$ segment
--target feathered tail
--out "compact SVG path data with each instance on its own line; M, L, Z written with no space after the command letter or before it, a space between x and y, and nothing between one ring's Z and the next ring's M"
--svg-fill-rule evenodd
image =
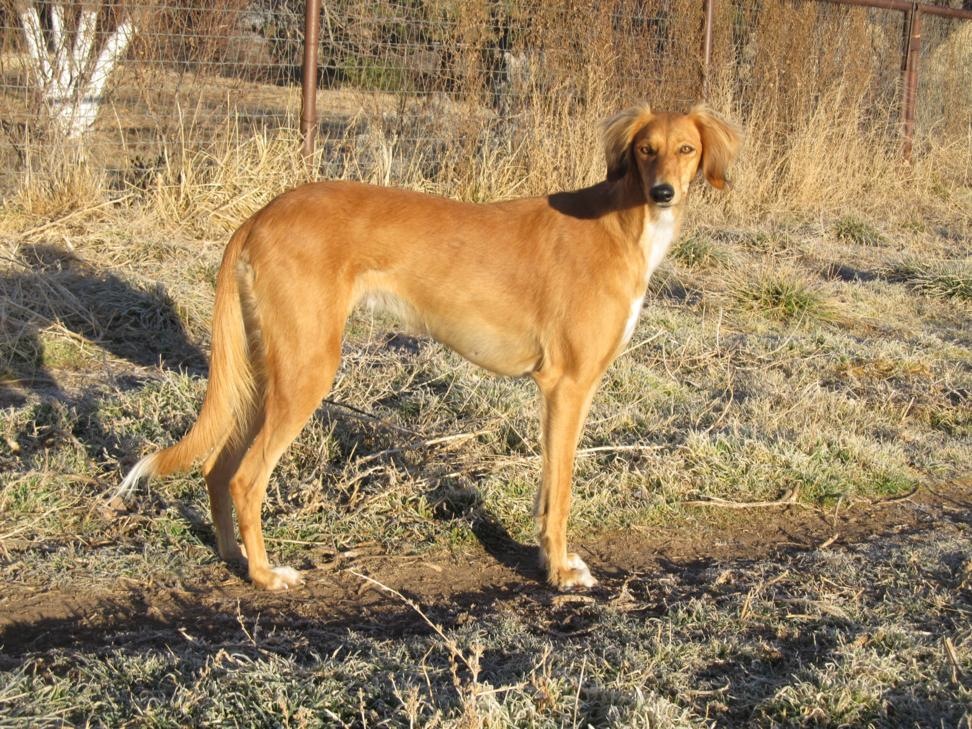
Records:
M240 436L239 431L247 421L251 410L255 389L253 368L250 359L247 333L242 309L240 289L236 270L240 252L253 224L251 219L236 231L227 246L217 278L208 387L199 416L189 432L175 445L140 459L127 474L116 492L116 496L127 497L141 480L184 470L230 438Z

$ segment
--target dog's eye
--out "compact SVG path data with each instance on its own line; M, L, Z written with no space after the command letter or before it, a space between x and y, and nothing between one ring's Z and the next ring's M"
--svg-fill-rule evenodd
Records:
M679 148L679 153L685 155L693 153L696 150L691 146L687 144L683 145Z
M656 155L656 150L649 146L641 146L638 151L643 155L647 157L652 157Z

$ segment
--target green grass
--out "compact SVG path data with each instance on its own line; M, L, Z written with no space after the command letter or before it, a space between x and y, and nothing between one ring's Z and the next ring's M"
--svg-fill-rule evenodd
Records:
M677 240L669 254L670 258L690 268L700 268L723 267L728 264L730 255L726 247L711 237L700 233L696 233Z
M838 240L862 246L882 246L887 245L887 240L873 225L864 220L853 216L844 216L833 223L833 233Z
M734 295L741 305L767 317L785 321L797 319L804 320L826 321L834 317L832 307L820 286L800 272L785 268L767 269L763 268L735 283Z
M903 283L925 295L967 302L972 301L972 259L956 260L930 260L926 258L909 258L892 264L887 270L885 274L889 280Z
M269 614L250 599L199 605L194 600L156 605L157 621L148 635L127 624L123 612L109 628L88 633L82 643L58 647L3 670L0 691L6 726L82 724L177 726L234 723L307 726L568 726L699 727L712 725L819 726L965 725L972 693L963 679L954 682L943 646L948 638L962 672L970 667L972 645L963 630L970 606L958 595L970 554L968 539L947 524L938 534L875 539L857 549L812 551L697 568L690 575L630 576L619 589L599 600L541 604L511 595L468 607L463 619L440 604L408 604L386 593L373 593L395 617L392 626L361 615L350 628L329 620L298 618L299 602ZM350 587L358 579L349 575L340 581Z
M679 500L707 494L749 500L778 496L799 483L808 502L828 503L842 495L901 493L926 476L967 467L969 349L961 344L965 324L954 308L955 297L931 297L914 287L886 296L884 282L821 282L814 259L767 257L739 242L689 232L683 254L723 261L693 268L689 298L660 291L648 302L629 349L607 372L580 447L609 449L580 458L573 528L577 536L655 519ZM532 540L531 502L539 474L538 401L532 382L489 377L431 341L401 347L385 337L390 323L362 311L351 320L343 365L329 399L281 460L267 493L268 525L329 540L335 545L373 539L391 548L416 540L430 550L455 541L454 528L429 516L457 494L473 493L518 539ZM56 478L62 472L89 478L86 497L108 492L138 455L175 442L194 420L206 386L202 372L152 367L171 345L188 351L196 345L179 323L205 321L212 294L197 281L184 290L183 263L210 272L221 252L218 243L198 249L168 235L164 242L174 265L130 258L131 277L107 276L98 264L103 236L95 229L89 246L80 240L73 264L109 290L103 296L87 277L58 270L51 285L72 296L74 318L99 336L92 340L48 321L60 314L55 298L32 299L45 281L11 266L6 293L21 307L19 347L37 347L37 359L18 362L22 403L7 407L3 433L20 451L0 453L9 477L38 479L53 501L71 503L77 488ZM201 479L194 473L151 485L151 497L176 504L189 497L201 514L207 513ZM872 318L844 315L862 308L851 300L868 297L896 309L880 312L893 329L875 337ZM128 312L127 301L146 308L114 331L110 302ZM875 246L872 269L900 266L900 259ZM810 249L822 231L809 228L789 246ZM156 276L171 294L160 288L146 298L143 277ZM46 531L32 527L25 535L42 542ZM31 381L40 372L52 382ZM443 436L459 439L434 445Z

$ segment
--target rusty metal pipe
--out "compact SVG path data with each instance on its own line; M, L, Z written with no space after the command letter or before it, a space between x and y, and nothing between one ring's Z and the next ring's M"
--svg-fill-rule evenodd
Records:
M912 9L914 3L903 0L823 0L834 4L851 5L865 7L908 12Z
M905 159L910 161L912 154L918 79L918 66L920 58L921 42L921 24L922 10L916 2L908 15L908 21L906 31L908 35L905 47L903 94L902 103L903 131L903 142L902 149Z
M911 11L916 3L905 0L821 0L836 4L849 5L907 12ZM919 12L937 16L972 20L972 10L966 10L940 6L917 3Z
M943 17L972 20L972 10L957 9L948 7L920 4L919 5L920 12Z
M712 51L712 40L714 20L714 10L715 0L703 0L704 14L703 45L703 98L708 98L708 90Z
M318 121L316 104L317 90L318 51L320 20L320 0L307 0L305 10L304 45L302 77L302 101L300 130L302 138L302 152L306 162L310 166L315 150L315 141Z
M963 10L946 7L929 5L915 1L908 2L904 0L822 0L836 4L892 10L903 12L905 16L904 39L902 57L903 82L902 87L902 154L909 163L912 157L918 82L918 68L920 59L922 15L926 14L958 19L972 20L972 10Z

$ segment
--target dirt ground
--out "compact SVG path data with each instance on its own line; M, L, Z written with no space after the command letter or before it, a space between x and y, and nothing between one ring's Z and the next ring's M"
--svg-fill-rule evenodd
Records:
M592 630L591 604L635 600L647 615L662 615L677 602L722 591L731 574L768 557L783 562L816 550L844 551L877 540L891 544L904 538L956 536L967 540L972 521L972 489L967 481L921 488L910 496L885 501L844 504L826 511L797 505L755 507L741 511L723 506L699 507L693 524L607 534L580 549L601 582L590 592L559 594L542 585L534 547L514 542L495 524L481 523L475 526L479 547L471 551L417 557L379 553L368 543L338 554L308 550L302 588L280 593L257 592L234 569L218 564L200 574L184 575L179 588L161 588L126 578L112 591L84 593L6 585L0 598L0 660L9 667L25 656L63 647L96 651L120 645L164 646L174 640L192 640L192 633L218 634L226 641L250 639L243 616L249 616L266 636L283 627L321 634L350 628L387 637L431 630L422 616L406 599L439 625L460 625L496 611L512 611L552 635L566 637Z

